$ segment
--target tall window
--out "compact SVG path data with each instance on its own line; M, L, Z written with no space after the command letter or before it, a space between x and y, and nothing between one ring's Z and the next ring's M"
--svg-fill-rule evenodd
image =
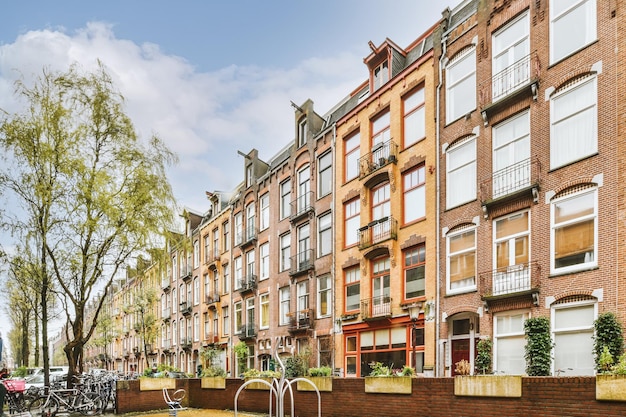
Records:
M261 209L260 218L260 230L264 230L268 228L270 224L270 204L269 193L265 193L264 195L260 197L260 211Z
M327 195L331 193L332 189L332 152L328 151L323 155L318 158L318 198Z
M476 137L472 136L460 141L449 148L446 152L447 159L446 192L446 207L451 208L476 199Z
M304 119L299 122L298 127L298 147L302 146L306 144L307 138L307 121L305 117Z
M330 316L332 312L332 286L331 279L329 275L325 275L317 278L317 316L318 318Z
M193 337L194 341L199 341L200 339L200 318L198 314L196 313L193 318Z
M448 63L446 70L446 122L449 123L469 113L476 108L476 58L475 47L471 46L458 54Z
M386 182L375 187L372 191L372 220L387 220L391 213L390 194L390 182ZM372 241L380 241L389 237L391 221L382 221L370 227L370 230Z
M213 277L213 284L212 291L214 295L216 295L220 294L219 281L219 273L217 269L215 269L212 271Z
M359 310L360 306L360 270L358 266L344 270L345 301L345 312L349 312Z
M356 133L344 141L344 179L346 182L357 177L359 174L359 166L358 162L360 157L360 134Z
M597 77L589 76L560 90L551 97L550 167L553 169L597 153L597 132L598 128L597 111Z
M230 275L231 277L230 271L230 267L228 264L224 264L222 268L224 278L223 287L223 293L228 293L230 290Z
M344 204L344 246L349 247L358 244L358 231L360 227L360 198L356 198Z
M255 234L256 220L256 206L254 202L252 202L246 206L246 231L244 241L248 241L253 238Z
M247 280L254 279L252 278L256 275L255 272L255 250L253 249L246 253L246 278Z
M200 244L198 239L195 239L193 243L193 266L194 268L198 268L200 264Z
M373 70L373 90L375 91L383 85L388 81L390 76L389 71L389 66L388 61L385 60Z
M298 227L297 231L298 245L298 251L297 255L298 259L298 270L306 269L311 261L310 246L310 227L308 223Z
M493 51L492 74L494 74L492 81L492 100L495 100L507 94L528 81L530 76L530 66L529 55L530 51L529 32L529 23L528 12L526 12L493 34L492 43Z
M259 323L261 329L265 329L269 328L269 292L264 294L260 295L260 318Z
M229 308L230 307L226 306L222 308L222 320L223 318L222 332L225 336L226 335L230 334L230 325L229 312Z
M317 256L320 257L331 253L333 244L332 239L332 213L327 213L327 214L320 216L317 223L318 231L318 237L317 241L318 245L317 252Z
M254 297L250 297L246 299L246 324L248 328L252 329L255 323L255 301Z
M298 171L298 185L297 208L297 213L300 213L309 208L312 203L311 199L310 190L311 192L310 183L310 168L308 166Z
M211 325L210 318L208 312L204 312L206 313L203 313L203 322L204 340L209 341L211 334L211 328L210 323Z
M193 280L193 297L194 305L198 305L200 301L200 282L198 277L196 275Z
M494 243L495 259L496 263L495 267L499 270L511 266L525 264L529 261L529 211L519 212L494 221L494 234L495 232ZM516 274L516 279L520 279L519 274Z
M494 318L494 369L507 374L520 375L525 373L526 364L525 359L525 346L526 342L525 337L524 324L525 320L529 318L529 312L505 312L507 313L496 314Z
M387 111L376 118L372 123L372 134L371 143L373 150L377 144L383 144L389 141L391 137L390 122L390 113L391 112Z
M208 234L203 237L204 249L204 262L207 263L211 260L210 256L211 255L210 248L210 237Z
M475 228L468 230L466 229L456 233L452 233L447 237L448 291L453 292L476 288L476 247Z
M270 262L269 245L269 241L259 246L260 258L260 280L263 280L269 278L270 272Z
M241 212L240 212L234 215L234 217L235 231L234 229L235 238L234 236L235 241L234 243L236 246L241 244L242 242L243 244L243 216Z
M556 198L551 204L551 239L552 245L551 272L566 272L583 268L597 266L597 203L597 190L594 186L578 192L573 191L560 198Z
M289 323L289 317L288 315L290 311L290 287L286 286L279 289L280 304L279 307L280 312L279 321L279 325L285 325Z
M243 318L242 303L243 302L239 301L234 303L234 324L236 331L241 331L243 324Z
M551 0L549 8L550 16L550 62L554 63L577 51L592 42L597 38L597 30L596 26L597 12L596 0Z
M308 310L309 306L308 279L298 283L296 288L297 292L297 308L298 312L303 312L304 310Z
M284 271L290 268L291 244L290 234L288 233L280 236L280 271Z
M241 288L243 275L242 258L240 255L239 257L235 258L234 261L234 270L235 290L236 290Z
M388 305L390 301L389 299L390 295L390 261L389 256L375 260L373 263L372 278L372 293L373 297L372 304L373 309L372 314L377 315L385 314L385 309Z
M406 148L422 139L426 136L425 127L425 107L424 88L421 87L403 98L404 118L404 131L403 142L404 148Z
M220 251L219 246L219 228L216 227L212 232L213 238L213 259L217 260L219 256Z
M223 233L223 252L230 250L230 244L231 246L230 237L230 226L228 221L227 221L225 222L224 222L222 227Z
M425 253L426 255L425 245L420 245L404 251L404 285L405 289L404 298L408 300L413 298L420 297L425 295Z
M526 111L493 127L493 161L492 198L497 198L514 192L520 189L528 187L531 179L530 170L530 121L529 112Z
M597 315L597 305L590 301L566 304L553 305L551 321L554 338L554 370L567 369L567 375L595 375L595 366L593 353L594 335L594 321Z
M404 215L403 223L406 224L425 217L426 213L425 203L425 166L421 165L403 174L403 195L404 199L403 203Z
M288 179L280 184L280 218L283 219L288 217L291 213L291 205L290 207L291 199L291 181Z

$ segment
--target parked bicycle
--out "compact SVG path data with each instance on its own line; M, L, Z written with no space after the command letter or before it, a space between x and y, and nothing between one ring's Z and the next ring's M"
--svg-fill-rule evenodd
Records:
M80 383L73 388L69 389L62 389L46 388L44 395L32 401L29 406L29 411L33 417L53 417L59 412L71 413L72 412L78 412L84 415L91 416L102 413L103 407L103 401L101 396L96 392L84 390Z
M12 380L8 379L2 381L6 388L6 393L5 400L8 406L9 414L15 414L24 412L27 408L27 404L25 400L24 392L25 390L25 385L23 380Z

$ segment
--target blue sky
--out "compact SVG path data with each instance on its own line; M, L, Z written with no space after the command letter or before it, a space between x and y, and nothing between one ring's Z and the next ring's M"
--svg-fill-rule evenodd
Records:
M404 48L437 22L445 8L456 6L460 1L404 0L319 0L313 1L287 0L114 0L102 1L72 0L21 0L4 2L0 16L0 108L12 113L19 110L13 96L13 83L20 73L27 82L46 68L64 71L75 61L86 69L94 68L97 59L104 63L126 100L126 110L141 136L159 135L180 158L180 163L167 173L180 206L204 213L208 207L204 191L232 191L243 177L243 160L237 153L258 149L261 159L268 160L292 140L294 133L294 111L289 102L300 104L310 98L315 104L316 112L323 115L368 77L363 60L370 52L368 41L378 46L387 38ZM0 326L3 335L9 330Z

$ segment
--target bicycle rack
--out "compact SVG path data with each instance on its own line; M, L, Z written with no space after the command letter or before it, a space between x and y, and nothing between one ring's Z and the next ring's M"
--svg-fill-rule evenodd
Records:
M238 389L234 398L234 416L238 417L238 398L241 391L248 385L254 383L260 383L269 387L270 391L269 398L269 417L272 417L272 399L276 397L276 417L285 417L284 402L284 397L288 390L291 406L291 416L295 416L295 408L292 384L300 381L304 381L313 387L317 393L318 401L318 417L321 417L321 398L320 391L314 383L308 379L304 378L296 378L289 380L285 378L285 374L286 368L275 349L274 356L282 370L281 379L273 378L271 384L266 380L258 378L251 379L247 381Z

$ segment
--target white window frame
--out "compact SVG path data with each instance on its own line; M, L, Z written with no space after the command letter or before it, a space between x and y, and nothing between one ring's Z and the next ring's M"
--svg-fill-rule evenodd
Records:
M291 265L291 233L287 233L279 236L280 244L280 261L279 265L280 267L280 271L284 271L290 269Z
M264 230L268 228L270 224L270 202L269 193L264 193L260 198L260 231Z
M426 215L426 184L425 165L420 165L407 171L402 174L403 186L403 207L404 211L403 224L409 224L425 217Z
M591 299L572 303L557 304L552 306L550 321L551 325L552 339L555 343L553 351L552 372L554 374L563 372L564 376L576 376L587 375L591 376L595 374L595 365L593 355L593 349L584 349L588 356L588 367L584 368L577 367L576 364L568 360L566 363L561 363L562 359L559 354L562 351L558 345L558 336L585 333L589 335L590 341L589 345L593 347L594 323L598 316L598 304ZM556 316L558 310L585 308L586 307L592 307L593 311L593 316L589 323L573 326L557 328L559 321ZM568 343L566 348L562 349L569 355L572 355L572 343ZM579 346L579 343L574 344Z
M280 301L279 310L279 325L285 325L289 324L290 302L290 286L280 287L279 292Z
M325 214L318 217L317 226L318 230L317 249L317 256L318 258L332 253L333 248L332 231L332 213L329 212Z
M582 49L597 39L597 9L596 0L571 0L570 6L558 11L555 5L555 0L550 0L549 10L550 16L550 63L551 65L569 56ZM579 38L581 34L583 39L577 39L580 43L567 49L560 47L555 35L563 28L567 28L569 31L563 39ZM577 11L581 14L582 21L572 21ZM557 29L557 25L561 26Z
M476 199L477 191L477 144L477 136L473 136L463 139L446 149L446 209L456 207ZM467 157L459 158L459 161L452 165L453 160L457 158L457 153L468 152Z
M282 182L281 182L279 187L280 191L280 220L285 219L291 215L291 181L292 180L288 179Z
M524 323L530 316L529 310L517 310L515 311L508 311L494 314L493 321L493 357L492 361L494 371L498 373L511 374L517 375L525 374L526 365L524 356L525 336ZM501 350L505 351L504 355L510 353L510 349L505 349L501 347L505 340L515 340L513 339L522 341L522 347L519 360L523 363L520 372L510 371L512 370L499 362ZM498 322L500 318L507 320L509 325L521 315L521 328L511 330L510 325L508 331L503 332L498 330Z
M331 193L333 188L332 154L330 150L318 157L318 185L318 198L320 198Z
M268 329L270 325L270 318L269 320L270 310L269 306L270 304L270 300L269 293L264 293L259 296L260 311L259 312L259 329Z
M477 258L477 242L476 244L477 236L477 230L476 226L471 226L452 232L446 236L446 267L447 293L450 294L462 293L476 290L477 286L476 260ZM472 253L474 253L474 280L473 284L470 284L456 288L451 288L450 274L451 272L451 259L456 256ZM465 248L459 251L452 253L450 251L450 243L451 239L460 235L472 232L474 236L474 243L472 247Z
M474 45L457 54L454 58L450 60L446 67L446 123L448 124L468 114L476 108L476 49ZM466 71L458 75L454 72L463 68L469 63L472 68L466 68ZM457 101L462 104L457 107L455 105ZM461 92L465 94L458 94ZM467 91L463 90L464 87Z
M317 317L320 318L329 317L332 312L332 281L330 275L322 275L317 278ZM324 298L327 304L325 313L323 312L322 305Z
M425 89L423 85L421 87L413 91L409 94L403 97L404 124L403 137L403 148L405 149L422 140L426 137L425 95Z
M269 242L265 242L259 246L260 260L260 269L259 280L264 280L269 278L270 274L270 251Z

